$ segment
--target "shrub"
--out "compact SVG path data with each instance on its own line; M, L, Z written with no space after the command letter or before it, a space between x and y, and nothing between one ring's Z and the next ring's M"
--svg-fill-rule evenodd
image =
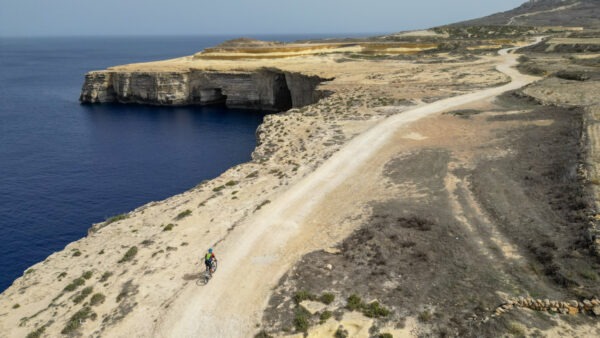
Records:
M347 303L346 308L349 310L354 311L359 310L362 308L363 304L361 299L358 295L354 294L353 294L347 299Z
M233 186L238 184L239 182L237 181L232 180L228 181L225 185L228 186Z
M393 338L393 335L389 333L383 333L379 334L378 338Z
M267 204L268 204L272 201L268 200L266 200L264 201L256 207L255 211L256 209L256 211L261 209L261 208Z
M421 322L428 322L432 320L433 316L430 311L422 311L418 316L418 320Z
M343 326L339 326L334 335L335 338L347 338L348 336L348 331L343 328Z
M132 260L135 256L137 254L138 250L136 246L133 246L129 248L129 249L124 255L118 262L119 263L127 262Z
M363 306L362 309L363 314L368 317L370 318L374 318L385 317L389 315L390 311L386 308L382 306L376 301Z
M331 304L334 301L335 297L332 293L324 293L320 296L319 300L323 303L327 305Z
M218 192L226 188L224 187L226 186L222 185L214 188L213 187L213 192Z
M63 334L69 334L78 329L81 325L87 318L91 316L92 312L91 313L91 308L86 306L74 314L69 320L66 325L61 332Z
M75 249L77 250L73 250L72 256L75 257L81 256L82 254L79 250Z
M321 313L319 317L320 321L321 324L325 322L330 318L331 318L333 314L331 313L333 312L329 311L326 310Z
M93 295L90 300L90 305L93 306L100 304L102 304L105 300L106 297L101 293L97 293Z
M59 279L63 278L67 276L67 272L61 272L58 276L57 278Z
M113 275L113 273L108 271L104 273L101 277L99 281L100 282L105 282L109 277Z
M109 224L123 220L128 218L130 216L127 214L120 214L118 215L117 215L107 218L105 222L105 225L109 225Z
M352 311L360 311L366 316L370 318L376 318L389 316L390 312L387 308L383 307L380 303L376 301L366 304L362 301L360 297L355 294L353 294L348 298L346 308Z
M47 324L41 327L40 327L34 331L27 334L26 338L37 338L41 337L44 332Z
M293 322L295 327L297 331L303 332L307 332L308 329L310 325L310 322L309 322L311 314L305 309L302 307L298 307L296 310Z
M83 289L82 290L79 295L76 296L73 300L74 303L77 304L84 300L87 296L91 294L93 290L93 287L90 286Z
M174 225L175 224L170 223L166 225L163 229L163 231L171 231L173 229Z
M155 243L153 240L145 239L147 240L142 241L140 244L144 246L148 246Z
M513 322L512 324L511 322L508 328L508 333L510 333L512 335L519 337L526 337L525 331L524 327L518 324Z
M192 213L192 211L188 209L187 210L180 212L175 218L175 220L180 220L191 215Z
M293 297L294 300L296 304L298 304L306 300L312 300L316 299L316 296L307 291L303 290L296 292Z
M93 273L92 271L87 271L83 273L82 276L84 279L88 280L92 277Z
M82 278L80 277L75 279L63 289L65 290L63 291L73 291L83 284L85 284L85 280Z
M584 270L586 271L582 271L579 273L581 277L586 278L584 279L592 280L594 281L598 279L598 275L592 270Z
M11 307L14 309L16 309L20 307L20 304L16 303Z
M270 338L274 337L270 335L265 331L263 330L261 331L254 336L256 338Z

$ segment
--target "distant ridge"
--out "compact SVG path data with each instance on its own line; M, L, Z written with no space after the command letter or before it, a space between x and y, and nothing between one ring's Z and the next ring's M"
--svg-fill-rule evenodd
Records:
M537 26L567 26L591 28L600 28L600 0L531 0L516 8L508 11L490 15L482 18L465 21L453 24L450 26L491 25Z

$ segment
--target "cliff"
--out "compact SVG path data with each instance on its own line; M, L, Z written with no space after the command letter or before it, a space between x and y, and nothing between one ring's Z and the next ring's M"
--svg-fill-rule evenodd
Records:
M110 70L89 72L86 76L80 97L81 103L100 103L111 102L159 105L199 105L224 104L229 107L275 110L280 111L311 104L323 97L325 93L316 89L319 84L328 79L275 69L261 68L256 70L244 71L217 71L205 70L169 71L128 71Z

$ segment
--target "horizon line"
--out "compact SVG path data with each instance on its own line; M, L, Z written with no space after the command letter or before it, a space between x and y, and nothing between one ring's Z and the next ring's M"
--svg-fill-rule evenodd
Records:
M105 37L115 38L158 37L225 37L236 36L238 37L264 35L262 36L291 36L314 35L337 35L340 37L345 37L340 35L349 35L348 37L360 35L361 36L369 35L374 36L399 33L400 32L416 31L414 30L398 30L400 31L388 32L375 31L367 32L314 32L272 33L262 33L258 32L248 33L217 33L213 34L209 33L189 34L136 34L108 34L104 35L100 34L55 35L0 35L0 38L101 38ZM426 30L427 28L423 29L415 29L418 30Z

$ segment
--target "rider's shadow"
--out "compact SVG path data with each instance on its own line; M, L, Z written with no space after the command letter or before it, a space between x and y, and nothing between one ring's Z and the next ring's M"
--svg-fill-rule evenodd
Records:
M198 273L194 274L185 274L183 277L184 280L188 281L200 279L203 275L202 273Z

